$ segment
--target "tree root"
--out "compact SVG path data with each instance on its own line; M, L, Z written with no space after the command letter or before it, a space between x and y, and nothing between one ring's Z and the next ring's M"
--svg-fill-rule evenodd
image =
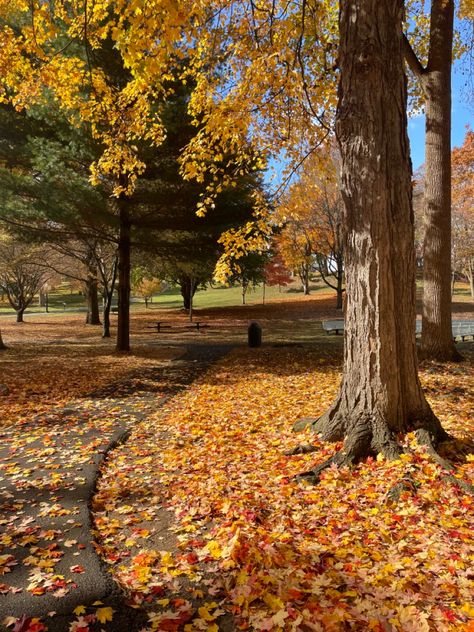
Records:
M456 471L455 465L443 457L437 452L435 442L431 433L424 429L418 429L415 433L418 442L420 446L425 447L427 452L433 460L436 463L442 467L447 473L442 478L456 486L464 492L469 494L474 495L474 485L458 478L452 473Z
M403 492L410 492L413 494L417 494L417 486L415 481L413 477L408 473L404 478L403 478L391 488L387 492L385 495L385 502L398 503L400 499Z
M310 453L318 451L318 447L311 444L301 444L290 450L289 450L285 452L285 456L291 456Z
M345 465L349 465L353 464L353 460L349 458L342 452L337 452L337 453L313 469L299 474L295 476L295 480L300 481L305 481L312 484L317 484L320 480L320 474L334 464L338 467Z
M303 431L306 428L311 425L312 426L317 422L318 418L314 417L304 417L302 418L297 420L294 424L292 429L294 433Z

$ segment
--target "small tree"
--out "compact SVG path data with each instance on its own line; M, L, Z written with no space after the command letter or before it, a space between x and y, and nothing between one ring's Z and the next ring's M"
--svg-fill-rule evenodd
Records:
M0 286L5 293L11 306L17 312L17 322L23 322L23 314L32 302L35 296L47 280L47 273L43 264L44 252L38 248L14 241L9 236L4 236L0 242Z
M132 289L135 295L144 299L146 308L148 308L148 302L152 300L153 295L163 290L163 282L154 276L147 275L145 271L141 267L132 271Z
M286 266L281 254L275 254L266 264L264 270L264 282L270 286L278 286L280 292L282 286L288 285L291 281L291 276L290 272Z
M242 290L242 304L246 305L246 298L249 288L257 286L260 283L265 282L265 263L267 256L267 254L254 252L242 257L238 262L238 268L230 280L235 283L240 283Z

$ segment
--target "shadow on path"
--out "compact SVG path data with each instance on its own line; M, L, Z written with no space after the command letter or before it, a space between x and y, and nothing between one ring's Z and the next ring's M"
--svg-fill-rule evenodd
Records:
M133 425L144 418L188 386L214 362L224 356L232 348L227 345L190 345L183 356L174 361L139 372L133 372L123 381L112 384L64 407L59 407L24 424L2 427L0 435L0 629L11 630L6 624L9 616L24 623L17 623L17 632L27 632L29 628L28 618L40 618L50 632L68 632L71 624L82 616L88 620L90 630L124 630L132 632L141 628L146 620L139 611L126 606L107 569L95 552L91 527L90 504L96 485L99 467L108 451L125 440ZM79 606L84 606L82 614L73 613Z

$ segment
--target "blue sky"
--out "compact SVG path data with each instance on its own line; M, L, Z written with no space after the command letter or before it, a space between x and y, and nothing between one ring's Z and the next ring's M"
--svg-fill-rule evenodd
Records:
M467 88L465 84L466 79L461 72L461 68L459 64L455 64L453 68L452 83L452 128L451 143L452 147L458 146L462 145L465 136L467 124L474 130L474 114L473 105L469 106L466 102L466 98ZM408 130L410 141L413 170L415 170L424 163L424 139L425 117L421 115L409 119L408 126Z

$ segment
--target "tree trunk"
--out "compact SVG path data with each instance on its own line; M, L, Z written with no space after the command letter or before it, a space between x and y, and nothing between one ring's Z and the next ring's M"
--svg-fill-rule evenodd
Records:
M468 270L467 274L470 286L471 297L473 301L474 299L474 266L471 266Z
M186 275L182 275L179 279L180 289L181 295L183 299L183 308L188 312L191 308L192 297L194 296L196 290L197 284L190 276Z
M99 304L98 283L97 276L92 273L88 277L86 283L86 293L87 309L86 324L95 325L101 325L100 316Z
M340 78L336 130L342 158L342 190L345 206L345 266L347 301L345 325L343 378L338 397L328 412L315 422L315 430L328 440L345 440L336 462L343 463L355 462L373 453L380 452L393 459L401 452L396 440L396 435L418 427L428 427L436 439L444 438L443 431L425 399L418 379L415 328L414 236L409 145L406 130L406 84L403 71L402 38L403 0L342 0L340 14Z
M337 296L336 309L343 309L343 303L344 287L343 289L344 273L343 261L342 256L336 259L337 269Z
M17 311L16 318L16 322L19 323L23 323L24 321L23 317L24 315L24 309L18 309Z
M117 335L116 350L120 352L130 352L130 277L131 265L130 261L131 243L131 224L126 201L122 199L119 202L119 218L120 222L118 252L118 314Z
M424 202L425 220L423 284L423 303L421 348L423 357L443 361L461 359L452 339L451 259L451 78L454 0L433 0L431 4L429 58L424 84L426 95L425 181Z
M246 295L248 287L248 283L244 280L242 282L242 289L241 293L242 297L242 305L245 305L246 303Z
M110 314L117 276L117 271L118 259L116 255L113 263L110 285L107 280L107 276L104 270L103 279L103 329L102 338L110 338Z
M301 267L300 278L302 283L304 295L310 295L309 276L309 270L308 266L302 265Z
M2 337L1 330L0 331L0 351L2 350L6 350L7 348L7 347L4 342Z

